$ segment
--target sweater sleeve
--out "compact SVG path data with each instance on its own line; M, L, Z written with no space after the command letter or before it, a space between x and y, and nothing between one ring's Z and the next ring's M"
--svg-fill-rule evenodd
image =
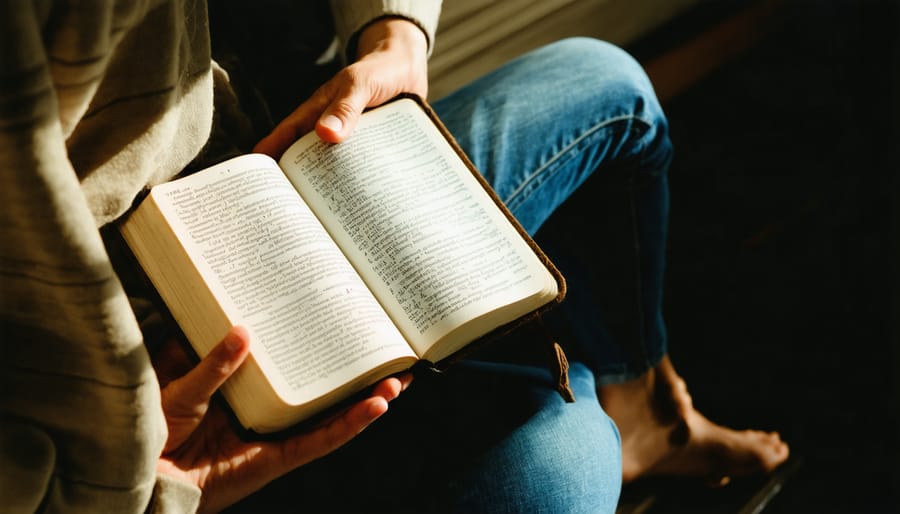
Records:
M0 11L0 65L5 79L0 82L0 247L0 334L0 498L17 500L14 507L51 512L145 512L156 487L156 465L167 435L160 400L159 387L132 310L111 264L67 150L65 113L77 118L83 104L63 101L60 92L91 88L75 71L94 76L103 69L104 60L95 53L103 47L91 46L83 57L57 53L45 46L46 26L55 14L46 2L1 2ZM111 18L77 12L98 25ZM59 23L60 35L74 34L72 27ZM102 27L94 27L85 34L103 34ZM75 49L77 45L64 44L60 48Z
M420 27L427 37L429 56L432 52L441 9L441 0L331 0L331 4L337 36L343 50L343 55L348 61L352 61L355 53L356 41L360 31L372 22L380 18L391 16L406 18Z

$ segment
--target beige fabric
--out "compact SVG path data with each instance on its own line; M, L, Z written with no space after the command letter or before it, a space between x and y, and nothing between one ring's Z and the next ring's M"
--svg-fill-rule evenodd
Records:
M154 492L154 498L148 510L148 514L162 514L191 513L196 512L200 502L200 494L198 489L187 487L181 482L176 479L161 475L158 478Z
M0 1L0 278L0 511L87 512L191 512L198 506L200 491L191 485L155 476L155 467L166 437L157 384L136 319L97 230L122 215L142 189L175 176L203 149L209 137L213 113L213 70L210 57L206 8L204 0L105 0L95 1ZM426 28L438 20L431 2L353 2L357 11L339 19L345 38L369 16L378 17L386 12L410 17Z
M147 508L156 482L155 467L166 437L157 384L134 316L108 258L97 227L123 213L142 186L165 179L190 161L207 139L212 113L212 88L204 2L193 1L132 2L124 0L71 5L67 2L3 2L0 10L0 69L4 75L0 85L0 273L3 282L0 294L0 446L0 498L13 498L26 511L40 504L45 512L142 512ZM199 489L176 484L177 495L199 498Z

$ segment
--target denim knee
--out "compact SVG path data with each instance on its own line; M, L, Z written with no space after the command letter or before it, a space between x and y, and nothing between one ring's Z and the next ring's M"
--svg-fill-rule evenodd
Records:
M607 167L629 169L640 174L655 176L666 173L672 157L673 149L668 133L668 121L650 80L640 63L622 48L601 40L576 36L553 43L537 51L543 54L540 59L553 69L547 70L565 90L563 96L567 102L579 102L581 112L596 113L598 123L617 126L612 132L620 136L607 142L611 147Z
M542 408L522 425L479 459L476 473L459 489L465 492L452 507L453 511L511 513L515 512L574 513L613 513L617 505L622 483L621 444L617 428L599 405L592 373L583 365L574 362L568 375L577 400L573 403L561 402L557 393L549 388Z

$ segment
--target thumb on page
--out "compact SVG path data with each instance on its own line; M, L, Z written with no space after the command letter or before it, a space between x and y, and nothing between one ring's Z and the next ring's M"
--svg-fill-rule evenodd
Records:
M354 130L363 111L369 102L371 96L367 94L362 87L352 85L345 89L331 102L317 121L315 129L319 137L326 142L339 143L346 139Z

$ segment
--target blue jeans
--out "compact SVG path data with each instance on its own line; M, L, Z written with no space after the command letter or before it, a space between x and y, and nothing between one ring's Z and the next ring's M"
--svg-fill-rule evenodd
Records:
M656 365L666 352L666 333L661 312L668 205L667 171L672 155L665 116L641 67L620 49L592 39L569 39L538 50L432 104L439 116L506 205L566 275L569 293L561 308L549 317L571 357L588 365L601 384L620 382L637 376Z
M617 429L599 405L596 393L597 382L620 380L643 372L666 352L660 305L667 203L666 170L671 154L664 117L649 82L638 64L616 47L590 39L571 39L535 51L433 104L435 110L513 213L546 250L568 278L569 295L549 322L573 361L568 376L577 401L567 404L556 391L553 375L541 362L462 361L443 374L418 375L411 388L392 404L389 413L344 448L285 477L234 509L261 512L268 507L298 505L298 510L387 512L586 513L614 512L621 488L621 448ZM597 249L609 273L592 276ZM605 284L606 275L616 277L616 285ZM609 324L606 308L617 307Z

